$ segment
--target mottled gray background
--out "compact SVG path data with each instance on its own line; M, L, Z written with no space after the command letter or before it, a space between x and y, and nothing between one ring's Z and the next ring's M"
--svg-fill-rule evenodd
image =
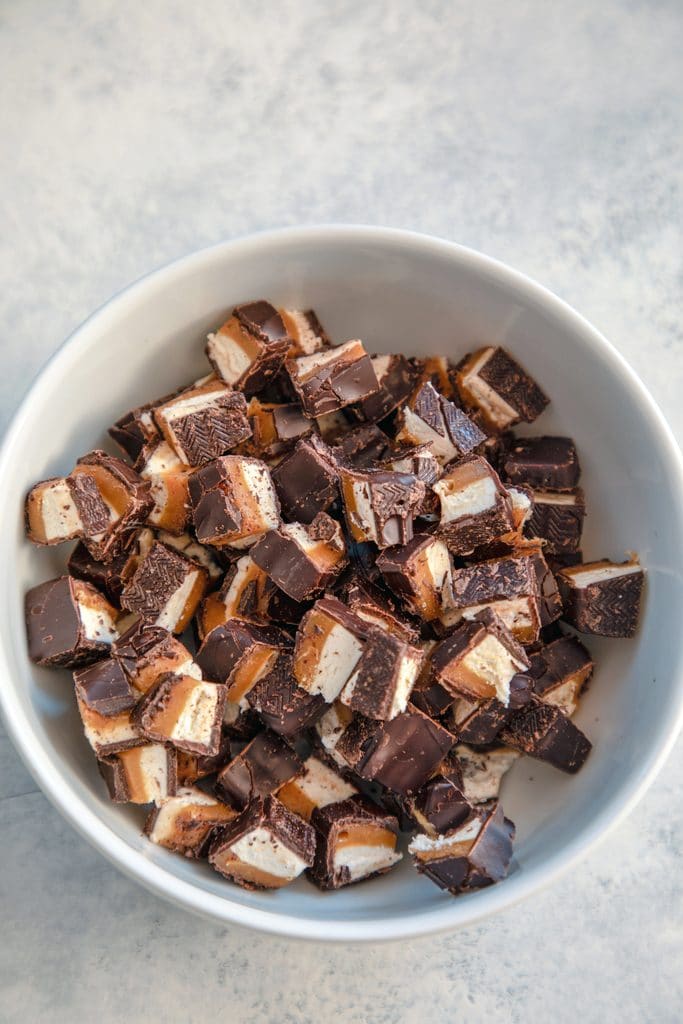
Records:
M506 1L459 2L207 2L8 0L0 3L0 344L0 427L5 425L36 370L69 332L112 293L156 265L218 240L270 226L345 220L415 228L474 246L523 270L560 294L607 334L641 374L681 437L683 426L680 313L682 240L683 8L680 2ZM211 925L165 905L121 876L66 826L38 791L0 730L0 1019L4 1022L178 1021L357 1022L679 1022L683 992L681 745L640 806L569 878L485 924L454 935L375 948L314 948Z

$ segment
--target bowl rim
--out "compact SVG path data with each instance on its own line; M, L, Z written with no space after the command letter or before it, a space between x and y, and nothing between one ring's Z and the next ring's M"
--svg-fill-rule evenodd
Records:
M34 780L66 820L113 864L155 894L212 920L244 926L275 935L319 942L373 942L415 938L473 924L494 913L507 908L548 885L571 868L630 813L662 768L683 725L683 674L679 675L672 700L676 712L671 715L662 744L648 753L633 784L605 800L588 824L572 840L536 868L510 876L504 883L428 911L364 920L300 918L282 911L249 907L211 894L156 865L114 833L81 799L54 767L12 689L0 688L0 707L8 734ZM168 287L189 269L199 270L227 251L234 257L251 249L305 242L332 244L352 239L361 244L382 243L409 250L453 257L563 318L569 328L600 348L612 369L630 389L642 415L649 419L668 469L678 508L683 510L683 455L663 414L639 377L613 345L581 315L548 289L504 263L458 243L410 230L353 224L322 224L262 231L217 243L158 267L114 294L67 337L34 377L8 427L0 451L0 482L4 478L13 452L20 445L25 421L52 373L76 355L103 321L135 307L138 297L154 285ZM12 678L4 644L0 641L0 671Z

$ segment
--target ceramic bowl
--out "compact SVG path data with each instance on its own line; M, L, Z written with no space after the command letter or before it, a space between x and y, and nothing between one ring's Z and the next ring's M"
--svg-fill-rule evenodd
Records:
M366 227L336 226L277 231L219 245L157 270L113 298L72 335L35 380L6 437L0 458L0 696L9 733L37 782L71 824L119 868L156 893L205 916L274 933L317 940L378 940L413 936L461 926L519 901L569 868L635 804L664 761L681 723L683 704L682 578L683 574L683 476L678 448L651 397L615 349L571 308L528 278L482 255L448 242L405 232ZM226 882L204 863L194 863L150 844L140 833L143 810L110 803L81 730L68 673L37 669L27 661L22 605L25 589L60 572L67 554L63 548L37 550L23 539L23 496L33 481L67 472L79 454L106 443L106 427L128 409L206 373L202 341L236 302L264 296L281 305L315 308L333 339L362 338L371 352L442 353L456 358L482 343L503 344L527 367L553 401L547 413L526 432L570 434L578 443L589 512L583 546L588 556L620 558L635 549L647 570L647 589L639 635L631 641L589 640L598 667L576 719L595 744L588 762L575 778L525 758L519 761L504 782L501 801L518 828L515 856L509 877L501 884L455 899L415 873L408 859L386 877L325 895L304 879L277 893L248 892Z

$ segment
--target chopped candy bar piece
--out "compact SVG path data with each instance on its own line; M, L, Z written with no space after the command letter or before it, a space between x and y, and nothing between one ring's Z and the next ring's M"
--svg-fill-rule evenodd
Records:
M134 573L126 582L121 597L123 607L140 615L145 621L162 627L178 634L184 630L192 618L207 588L208 574L205 569L179 552L156 540L140 561Z
M419 534L405 545L385 549L377 559L377 566L392 591L401 597L409 610L427 622L440 618L449 602L451 587L451 558L446 544L438 536Z
M189 519L189 502L188 489L189 469L165 440L159 438L143 448L136 463L136 469L143 480L149 480L154 504L148 516L148 523L160 529L166 530L175 535L185 533Z
M73 667L97 660L107 654L118 633L116 625L117 612L91 584L67 576L63 576L34 587L25 596L25 611L29 656L33 662L44 666Z
M316 837L314 829L273 797L256 800L241 814L218 833L210 848L209 861L215 869L232 881L248 889L276 889L290 883L312 865L315 857Z
M291 342L288 355L292 356L305 355L310 355L330 346L331 342L317 316L313 310L281 309L279 311Z
M303 764L291 746L279 736L268 731L256 735L239 754L222 769L217 778L217 791L232 805L241 809L247 807L254 799L275 793L279 788L299 775L303 769Z
M376 468L377 461L383 459L390 447L390 438L375 424L363 424L352 428L341 437L331 450L336 463L350 469L357 469Z
M375 719L392 719L406 710L410 695L422 665L423 655L421 649L410 645L404 640L377 627L371 627L360 658L350 678L341 692L340 699L355 711Z
M211 378L208 382L186 389L155 409L155 419L167 442L186 466L198 467L222 455L251 436L252 431L247 415L247 405L243 394L233 391L220 381Z
M193 676L168 673L160 678L141 700L134 711L133 720L145 737L151 740L170 743L181 750L206 756L217 754L220 747L222 722L227 693L225 686L200 680Z
M283 786L278 792L278 799L293 812L309 822L314 809L345 801L358 794L358 790L324 762L311 755L304 763L302 774Z
M294 656L293 673L299 685L311 694L321 694L327 703L334 701L351 677L361 656L368 629L367 624L335 598L327 597L318 600L310 611L304 616L297 633Z
M318 417L335 412L349 405L365 399L378 390L379 384L370 358L360 340L351 340L339 346L330 348L311 354L287 360L286 366L305 412L309 417Z
M226 685L228 689L227 700L237 704L246 696L254 685L273 668L281 651L292 647L291 637L281 629L253 624L235 619L213 629L205 638L196 656L196 660L206 679Z
M454 554L465 555L511 531L514 526L511 502L494 469L481 456L471 455L462 459L447 470L433 488L441 503L441 513L439 523L439 534Z
M278 587L294 600L300 602L312 598L329 586L339 574L346 560L346 551L340 525L323 511L307 526L299 523L283 524L277 529L266 533L251 549L251 557Z
M350 609L360 618L371 625L378 626L387 632L409 643L417 644L419 640L419 630L411 623L397 616L395 604L385 593L368 581L354 575L340 593Z
M416 868L442 888L454 894L495 883L506 876L512 856L512 843L515 832L514 824L506 818L499 804L495 804L491 809L474 812L470 819L445 835L432 838L426 835L418 835L409 843L409 852L414 856Z
M486 436L472 420L457 406L441 395L428 381L422 386L402 413L402 424L397 436L397 441L407 444L428 445L432 453L442 465L468 454L484 442Z
M544 550L551 554L577 550L580 544L584 518L586 514L583 492L578 488L573 491L566 492L539 490L533 492L533 510L526 526L526 532L529 537L542 539L544 543Z
M633 637L637 629L644 578L644 573L637 561L617 563L604 560L579 565L560 570L556 576L564 607L563 618L581 632L613 637Z
M336 889L386 872L402 859L402 854L396 849L399 829L397 818L360 797L316 808L313 812L311 820L317 834L315 862L310 873L311 879L323 890Z
M144 832L152 842L190 858L199 858L205 855L208 846L217 830L235 819L237 812L197 787L184 787L178 789L175 794L159 802L149 815L144 827Z
M26 523L27 535L34 543L42 545L54 545L82 536L84 528L79 512L67 478L49 478L34 485L29 492L26 501Z
M521 756L519 752L508 747L498 746L489 750L476 751L464 745L459 744L453 749L461 771L463 793L469 802L475 805L485 803L498 798L503 777Z
M458 772L452 771L445 774L440 773L433 776L415 794L404 801L407 812L417 825L431 838L447 833L464 823L471 815L473 808L464 795L461 786L461 779Z
M567 491L576 487L580 474L580 467L576 448L572 439L566 437L543 436L527 438L517 438L508 450L503 461L503 476L509 483L526 484L535 489Z
M279 525L279 506L268 469L260 460L239 456L225 456L201 468L190 476L189 487L193 521L198 540L202 543L220 547L228 545L237 548L249 547L264 533Z
M110 657L74 672L74 680L77 698L85 706L106 717L110 717L133 708L139 700L140 695L131 685L128 677L119 662Z
M253 397L248 405L248 415L253 434L252 444L255 451L261 456L276 456L291 448L301 438L311 433L314 429L314 421L304 416L300 406L296 404L264 403Z
M509 354L501 348L485 347L463 360L456 375L456 384L460 395L465 404L479 410L490 429L502 431L520 421L533 422L543 411L550 402L535 382Z
M238 389L248 395L253 395L265 387L280 371L292 342L282 316L269 302L262 300L235 307L233 314L215 333L208 335L206 354L217 375L227 384Z
M319 512L328 510L338 496L338 470L331 451L327 445L314 435L297 443L293 452L285 457L272 472L272 480L282 507L283 516L289 520L310 523Z
M528 704L513 714L500 734L501 741L512 748L539 760L547 762L562 771L573 774L583 766L593 746L583 733L560 708L534 698Z
M201 678L201 671L184 645L166 629L140 620L134 624L113 643L112 655L138 694L146 694L162 675L171 673Z
M327 705L320 694L311 694L298 685L292 671L292 656L288 653L282 653L273 669L256 684L247 694L247 701L268 729L288 739L294 739L304 730L314 725L324 712Z
M341 490L347 523L353 539L358 542L372 541L382 548L409 542L413 535L413 519L418 513L426 492L425 484L412 475L378 470L356 471L340 469Z
M418 370L406 357L400 354L371 356L371 363L380 388L376 392L358 403L358 408L363 418L368 421L379 421L386 417L406 401L414 389L418 376Z
M443 687L455 696L463 696L477 700L495 697L506 707L509 702L511 681L516 674L523 672L529 667L529 660L524 651L500 619L487 608L476 615L475 619L463 623L448 637L437 644L431 656L432 669L436 679Z
M540 652L532 656L533 691L546 703L557 706L567 715L571 716L576 709L581 693L590 679L593 671L593 662L587 650L575 637L563 636L542 648Z
M77 699L78 708L83 724L85 736L100 760L115 753L145 744L147 740L142 736L140 731L133 719L135 708L121 712L115 715L103 715L86 704L82 700Z
M162 744L148 743L118 753L98 762L100 772L107 786L112 801L140 804L158 803L174 795L177 787L176 774L176 751Z
M144 529L131 531L124 547L112 558L106 561L95 559L81 541L76 545L67 562L67 569L71 575L90 583L103 593L115 605L119 605L124 583L134 571L142 552L148 550L152 536L151 531Z
M443 617L444 625L451 626L464 616L472 617L486 607L491 608L505 624L517 641L524 644L536 643L540 632L540 616L537 578L532 557L523 555L513 555L499 559L492 559L452 571L452 587L451 608Z
M127 543L131 529L144 524L153 504L149 482L142 480L137 473L121 460L102 451L95 450L81 458L67 479L82 525L81 538L92 555L98 559L108 560L116 555Z

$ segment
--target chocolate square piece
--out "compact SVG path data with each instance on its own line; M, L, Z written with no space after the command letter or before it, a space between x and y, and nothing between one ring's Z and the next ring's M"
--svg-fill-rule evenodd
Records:
M293 643L289 635L282 630L275 627L262 626L235 619L217 627L206 636L196 656L196 660L206 679L226 685L228 689L227 700L238 703L246 696L254 685L273 668L281 651L290 649Z
M491 809L477 811L463 824L442 836L432 838L426 835L418 835L410 842L409 851L413 855L417 869L442 888L454 894L495 883L506 876L512 856L512 843L515 832L514 824L506 818L499 804L495 804Z
M204 568L166 545L155 541L147 553L140 561L133 575L126 582L121 597L122 606L138 614L147 622L160 626L174 633L182 633L192 618L207 588L208 574Z
M216 832L237 817L237 812L197 787L184 787L178 789L175 794L162 801L151 812L144 825L144 833L154 843L190 858L199 858L205 856L208 846Z
M310 355L322 349L330 346L331 342L326 332L314 310L280 309L279 311L291 342L288 354L293 357L300 355Z
M433 535L417 534L405 545L388 548L381 552L377 560L377 567L391 590L401 598L410 612L429 622L440 618L449 601L452 582L450 554L444 541Z
M583 523L586 513L583 492L578 488L573 491L562 492L533 490L533 510L528 520L525 531L528 537L543 539L545 552L553 554L576 550L580 547Z
M278 800L305 820L310 821L314 810L344 801L358 795L358 790L340 774L326 763L314 756L310 756L304 763L302 774L278 790Z
M509 483L526 484L535 489L567 491L576 487L580 474L580 467L575 444L570 437L542 436L541 437L517 438L506 453L503 462L503 476Z
M447 690L454 695L479 700L495 697L505 706L509 704L511 679L529 667L529 661L524 651L501 620L489 608L477 613L473 620L462 623L451 635L437 644L431 655L431 664L435 679Z
M213 867L227 878L248 889L276 889L290 883L315 861L316 835L314 829L273 797L257 799L240 815L217 834L210 848L209 860Z
M277 529L266 533L251 549L251 556L275 584L291 598L298 602L311 599L332 584L346 562L346 550L341 528L334 519L322 511L308 526L299 523L283 524Z
M272 478L282 509L283 516L288 520L310 523L318 513L329 509L338 496L338 469L329 447L317 435L297 443L293 452L285 456L272 472Z
M292 359L287 359L286 366L305 412L309 417L317 417L331 413L367 398L379 390L379 385L372 363L360 340L351 340L342 345Z
M321 694L311 694L298 685L292 671L292 656L288 653L283 653L269 673L253 686L247 695L247 700L267 728L287 739L293 740L306 729L314 725L324 712L327 706Z
M208 335L206 354L217 375L227 384L249 395L257 393L276 377L282 366L292 342L281 314L268 301L261 300L235 307L232 316L214 333Z
M406 357L400 354L376 355L371 357L372 366L379 385L378 391L359 402L358 407L360 413L366 421L376 422L385 418L408 399L416 384L419 371Z
M226 686L202 681L192 676L169 673L161 677L142 699L135 709L133 721L145 737L154 741L171 744L181 750L205 756L217 755L220 747L222 722L227 696Z
M193 675L201 679L201 672L187 649L172 633L161 627L138 620L112 644L112 656L120 666L136 691L140 694L146 693L157 681L159 677L170 672L180 675Z
M75 667L101 658L109 652L112 642L118 635L116 624L117 612L94 587L83 581L64 576L38 585L27 592L25 600L25 611L29 658L37 664L53 667Z
M532 422L540 415L550 402L537 384L515 360L504 349L490 346L479 350L461 362L456 377L456 384L461 398L466 405L479 411L490 429L505 430L519 421Z
M561 570L557 573L557 580L564 606L563 618L581 632L614 637L633 637L637 630L644 579L643 571L637 561L616 563L605 560L584 564Z
M334 597L326 597L318 600L302 620L297 632L294 655L293 674L299 685L311 694L321 694L327 703L334 701L351 677L361 656L369 626Z
M453 570L451 608L444 617L445 625L453 625L465 615L472 616L486 607L493 609L519 643L528 644L537 642L540 632L540 616L537 578L532 556L522 555L512 555L508 557L489 560L462 568Z
M128 802L138 804L160 803L175 794L177 785L176 770L176 750L161 744L149 743L132 748L98 761L98 768L107 786L112 801L120 803Z
M303 769L303 764L289 744L279 736L266 730L258 735L230 762L219 773L216 784L218 793L232 805L240 809L245 807L258 797L264 797L274 793L283 785L299 775Z
M500 734L500 738L503 743L541 761L545 761L562 771L573 775L583 766L593 746L585 735L559 708L534 697L531 702L513 714Z
M590 679L593 671L593 662L588 651L575 637L563 636L543 647L539 653L532 656L533 691L546 703L556 705L566 714L570 716L574 713L581 693Z
M369 802L360 798L353 798L319 808L313 811L311 822L317 833L317 844L315 862L310 873L311 879L323 890L336 889L386 872L402 859L402 854L396 850L399 829L397 819Z
M77 697L77 704L86 738L100 760L113 754L145 744L147 741L134 721L135 708L123 711L114 715L104 715L90 707Z
M128 677L119 663L112 658L107 658L74 672L74 680L77 697L82 704L104 716L108 717L133 708L141 695L132 688Z
M127 544L130 531L144 524L153 506L150 483L144 480L123 461L100 450L95 450L79 459L67 480L82 526L81 538L94 558L105 560L112 558Z
M441 395L431 383L427 381L417 392L402 413L400 429L396 440L405 444L427 445L437 460L443 465L468 454L484 442L486 435L458 406Z
M464 823L471 816L473 808L462 792L460 775L456 770L445 774L437 774L427 781L415 794L404 801L406 810L417 826L432 838L446 833Z
M190 512L189 507L188 482L190 469L179 457L165 439L159 438L142 448L135 467L143 480L148 480L151 487L151 495L154 503L147 520L150 525L177 535L185 532L188 525Z
M339 473L346 520L350 533L356 542L372 541L381 548L409 542L413 535L413 519L418 513L426 492L425 484L412 475L378 470L354 471L342 468Z
M468 555L477 548L490 543L510 532L514 526L511 502L495 471L485 459L476 455L469 455L450 467L432 488L440 500L441 508L438 531L450 550L457 555Z
M376 627L370 627L363 650L352 675L341 692L340 699L353 710L373 719L388 720L405 711L414 685L420 671L424 655L421 650L395 635Z
M211 379L206 382L183 391L155 409L154 414L157 423L166 440L182 462L191 467L198 467L224 454L251 436L252 431L247 415L247 404L243 394L233 391L220 381Z
M300 405L293 403L284 404L262 402L255 397L250 400L248 408L248 415L253 435L251 443L254 451L261 456L277 456L293 447L298 440L310 434L315 428L314 421L304 416Z
M279 525L279 506L268 469L260 460L239 456L225 456L201 468L190 477L189 489L193 521L198 540L202 543L220 547L228 545L237 548L250 547L262 534Z

